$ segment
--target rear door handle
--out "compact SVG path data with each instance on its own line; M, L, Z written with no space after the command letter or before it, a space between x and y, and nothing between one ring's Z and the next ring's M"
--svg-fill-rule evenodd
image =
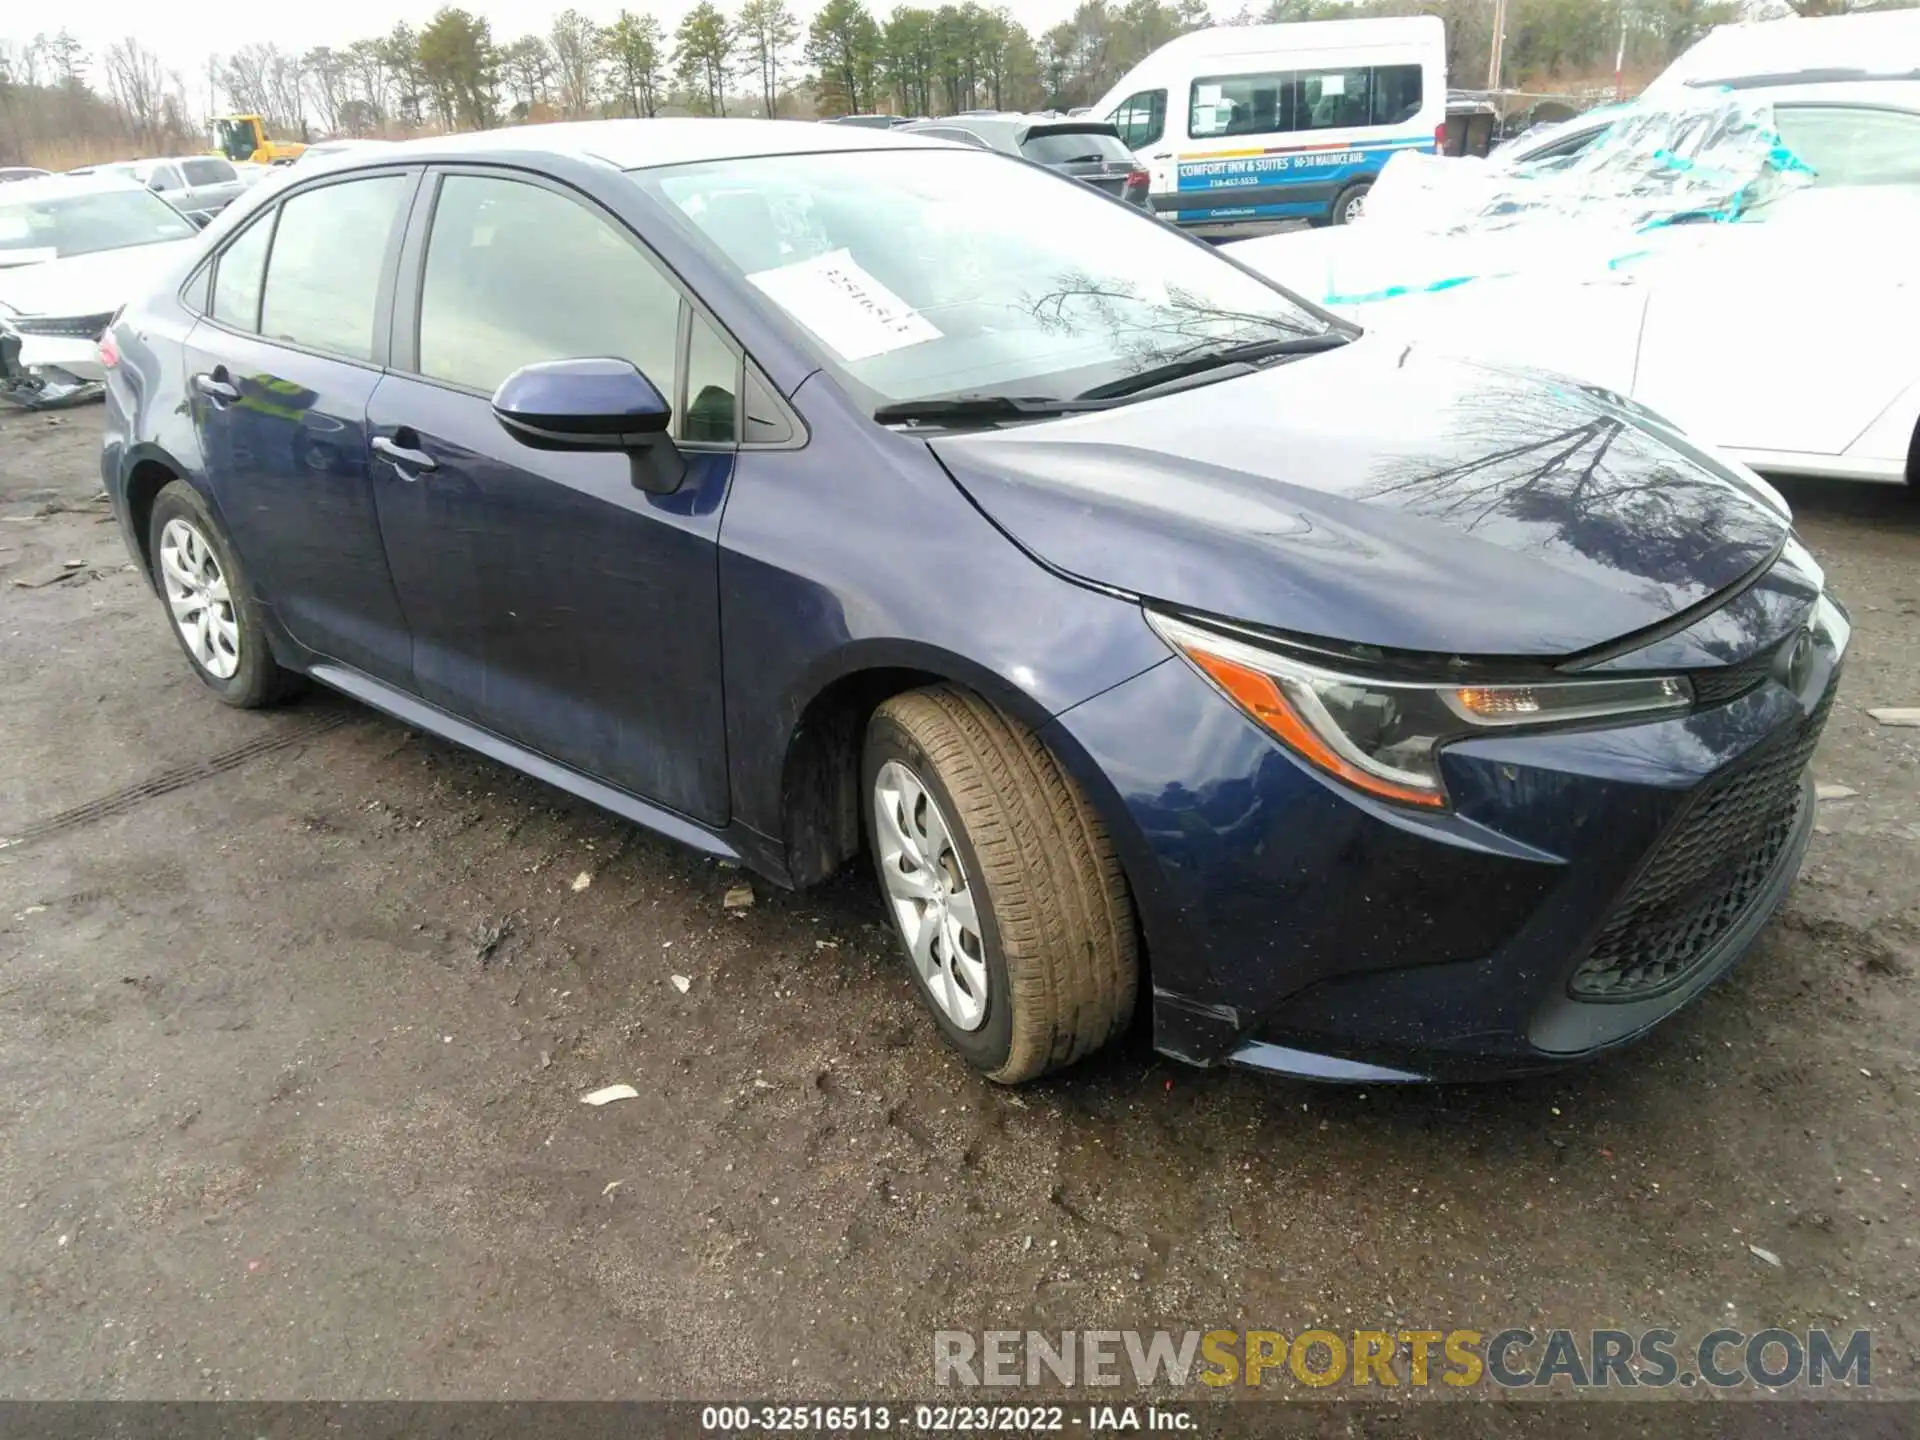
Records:
M192 385L196 391L218 404L232 403L240 398L238 390L224 379L224 366L213 374L197 373L192 376Z
M371 447L375 453L390 461L401 478L409 480L417 478L417 473L431 472L437 468L437 461L423 451L402 445L395 439L385 436L375 436L371 442Z

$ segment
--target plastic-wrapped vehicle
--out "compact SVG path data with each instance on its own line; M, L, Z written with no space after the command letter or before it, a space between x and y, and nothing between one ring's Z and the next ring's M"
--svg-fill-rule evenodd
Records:
M118 310L163 273L198 232L193 222L144 186L121 175L52 176L9 185L0 194L0 397L34 408L97 397L103 372L96 346Z
M1920 291L1911 269L1912 236L1920 219L1920 83L1909 79L1782 82L1777 75L1755 83L1687 89L1622 110L1599 138L1572 156L1510 166L1416 156L1396 158L1372 193L1367 223L1349 230L1268 236L1230 247L1233 257L1352 318L1486 359L1541 366L1600 383L1647 406L1759 471L1910 483L1920 471L1920 362L1909 341L1920 322Z

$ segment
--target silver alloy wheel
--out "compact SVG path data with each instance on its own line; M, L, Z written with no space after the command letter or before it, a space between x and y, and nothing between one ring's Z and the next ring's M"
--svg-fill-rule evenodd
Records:
M890 760L881 767L874 784L875 835L889 901L916 968L936 1006L962 1031L978 1030L987 1016L988 976L975 896L946 820L931 792L904 764Z
M1353 196L1347 203L1345 211L1345 223L1350 223L1364 216L1366 201L1366 192L1362 191Z
M231 679L239 665L239 639L237 619L225 576L207 538L188 520L177 517L168 521L162 531L160 549L161 572L167 600L181 635L198 664L216 679Z

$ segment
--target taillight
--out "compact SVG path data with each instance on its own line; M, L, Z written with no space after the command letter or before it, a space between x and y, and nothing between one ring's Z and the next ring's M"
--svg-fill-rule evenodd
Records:
M117 367L121 358L111 330L107 330L100 338L97 348L98 359L103 367L110 370Z
M1444 120L1436 125L1434 136L1434 154L1446 154L1446 124Z
M1126 181L1126 188L1130 190L1137 189L1146 189L1150 187L1151 181L1150 173L1146 170L1141 168L1136 168L1129 172Z

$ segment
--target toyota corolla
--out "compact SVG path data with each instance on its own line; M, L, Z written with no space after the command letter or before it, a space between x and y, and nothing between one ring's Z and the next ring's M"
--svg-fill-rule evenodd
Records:
M194 672L218 701L260 707L310 678L788 887L813 884L864 854L931 1024L981 1073L1023 1082L1100 1049L1144 1006L1161 1051L1336 1080L1410 1080L1523 1071L1605 1051L1674 1013L1746 951L1795 877L1812 825L1808 764L1835 693L1849 626L1773 491L1616 394L1362 333L1133 208L1019 160L881 132L797 124L660 120L533 127L353 152L234 205L169 281L110 328L104 478L122 527Z

